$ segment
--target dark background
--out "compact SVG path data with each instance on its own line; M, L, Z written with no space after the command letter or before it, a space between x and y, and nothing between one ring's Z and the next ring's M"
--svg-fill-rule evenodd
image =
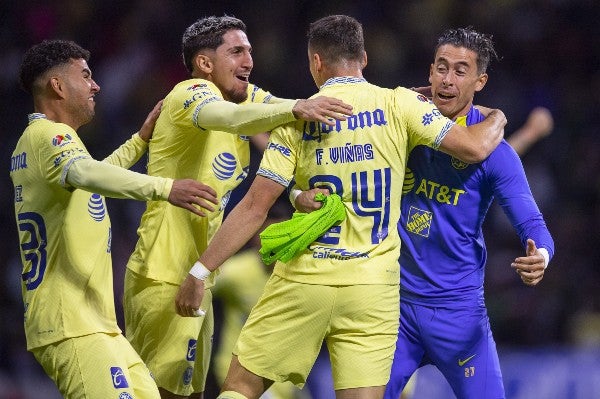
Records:
M485 225L489 255L486 282L486 298L496 340L500 348L598 348L600 344L600 58L600 2L594 0L492 1L429 0L425 1L231 1L108 0L100 1L57 0L53 1L3 1L0 5L0 131L2 139L0 158L6 172L0 175L0 398L24 398L40 370L25 349L20 288L20 263L13 205L13 191L8 172L10 155L33 107L30 99L17 85L17 74L24 50L45 38L71 39L93 52L89 64L102 91L96 99L96 119L79 131L92 155L101 160L138 129L152 106L179 81L188 78L179 54L182 31L198 18L209 15L234 15L247 23L255 66L250 80L280 97L304 98L317 91L309 73L306 52L306 31L309 22L329 14L351 14L364 24L369 64L363 74L372 83L389 87L426 85L436 38L444 29L469 26L492 35L501 60L490 65L488 85L475 99L478 104L501 108L508 117L506 136L520 126L534 106L547 106L556 118L552 135L535 145L523 160L530 184L556 243L556 254L541 284L534 288L525 287L510 267L510 261L524 252L505 216L494 206ZM120 307L124 266L136 240L135 230L144 205L133 201L108 200L113 227L113 250L116 302ZM135 169L143 172L142 162Z

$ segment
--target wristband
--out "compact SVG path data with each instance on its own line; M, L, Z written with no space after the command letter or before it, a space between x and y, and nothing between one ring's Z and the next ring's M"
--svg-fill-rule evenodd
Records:
M289 195L289 196L291 203L294 207L295 209L295 202L297 198L302 192L302 190L298 189L292 189Z
M196 261L195 263L190 270L189 273L191 275L197 279L203 281L211 274L211 271L203 265L200 261Z
M546 269L549 263L549 254L547 249L542 247L543 248L538 248L538 250L542 255L544 258L544 269Z

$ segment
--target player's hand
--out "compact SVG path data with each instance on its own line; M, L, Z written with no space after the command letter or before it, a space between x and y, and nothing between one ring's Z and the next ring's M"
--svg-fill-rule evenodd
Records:
M216 191L211 187L192 179L179 179L174 181L171 191L168 198L168 202L176 206L186 209L199 216L205 217L207 215L206 211L211 212L215 209L210 204L218 204L217 195Z
M141 138L146 142L149 142L153 134L154 127L157 120L160 114L162 107L163 100L160 100L154 107L148 115L138 133Z
M425 86L423 87L413 87L409 89L413 91L414 91L428 98L428 99L432 99L433 95L432 96L431 86Z
M535 142L544 137L548 136L552 132L554 125L554 120L550 111L544 107L535 107L530 113L524 127L531 140Z
M200 309L200 307L204 294L204 281L196 278L192 275L188 275L181 285L175 299L176 312L181 316L188 317L197 317L204 314Z
M311 99L301 100L297 101L292 110L295 117L303 120L321 122L331 126L335 126L335 120L346 120L347 116L352 115L352 106L347 104L340 100L335 98L323 96L319 96Z
M526 257L517 257L510 267L516 270L523 282L525 284L529 286L535 286L542 280L545 270L545 261L543 256L537 249L535 243L532 239L528 239L527 242Z
M330 194L329 190L322 188L313 188L313 189L301 192L296 198L294 202L294 207L299 211L305 213L309 213L316 210L320 209L323 205L323 201L315 201L315 197L317 193L322 193L326 195Z

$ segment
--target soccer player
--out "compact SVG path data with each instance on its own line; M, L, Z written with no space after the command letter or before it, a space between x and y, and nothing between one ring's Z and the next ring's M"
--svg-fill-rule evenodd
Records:
M397 399L410 376L422 365L433 364L441 371L459 399L504 398L504 390L498 356L485 305L483 289L486 251L481 225L495 197L513 225L525 249L525 256L516 258L511 264L526 285L534 286L539 283L554 252L554 243L530 190L521 162L516 152L506 141L502 142L484 162L466 163L447 155L432 151L424 146L416 146L408 157L406 178L401 205L402 215L399 227L402 244L400 261L401 269L401 313L399 334L390 380L385 393L385 399ZM473 105L474 94L484 88L488 78L486 70L491 58L496 56L491 38L469 28L448 30L439 37L429 77L434 103L442 113L462 125L470 125L484 118Z
M25 53L20 72L20 82L25 91L32 94L35 112L29 115L29 123L19 140L11 158L10 175L14 185L15 212L23 265L22 288L27 346L65 398L93 398L102 399L113 397L159 398L158 390L146 366L122 334L117 324L114 306L111 254L111 227L104 196L145 200L167 201L191 210L198 215L205 215L217 201L214 190L193 180L173 180L169 178L151 177L124 169L133 165L145 151L159 111L159 105L150 113L141 130L102 162L93 160L76 131L94 117L95 96L100 90L87 63L90 53L72 41L50 40L33 46Z
M521 156L527 152L533 144L551 133L553 126L553 117L549 110L543 107L536 107L530 113L524 125L511 134L506 142ZM295 201L294 206L299 210L307 212L317 209L322 205L312 199L317 192L324 191L317 189L299 193L294 197ZM460 87L460 98L456 101L463 105L463 111L476 112L472 106L474 97L476 90L472 85L468 85L464 83L457 83ZM400 386L396 386L396 381L393 377L389 384L387 397L397 399L398 397L397 393L402 389L402 394L401 398L407 398L412 396L407 391L414 386L414 382L411 378L408 382L405 379ZM452 118L461 113L461 112L456 113L451 111L446 113L446 108L444 108L440 97L432 97L431 86L412 89L428 97L433 99L434 104L439 105L443 114ZM492 54L493 47L491 43L485 42L486 46L491 45L487 49L488 55L482 55L489 59L495 52ZM478 37L475 32L467 34L474 38ZM403 362L400 358L396 363ZM472 65L473 70L477 66ZM460 118L456 119L460 121L464 119ZM325 368L329 369L328 363ZM473 78L469 81L473 82Z
M177 296L177 308L180 315L192 316L203 300L205 279L228 258L234 254L262 225L271 206L294 178L302 190L323 184L341 196L347 218L287 263L278 262L261 298L252 311L239 337L220 398L257 398L275 381L290 381L302 387L324 339L331 354L335 389L338 398L381 398L388 380L397 333L399 312L398 263L400 241L397 228L400 212L399 206L406 156L410 148L419 144L441 149L471 162L482 161L501 140L505 118L499 110L492 111L484 122L468 127L459 126L441 115L430 102L406 88L384 89L368 83L361 73L367 61L361 24L353 18L341 14L323 18L311 24L308 34L308 51L310 72L322 95L332 95L353 105L353 116L332 126L316 123L293 122L273 130L257 175L248 192L228 217L198 261L193 265Z
M518 155L522 156L537 142L551 133L554 125L554 120L550 111L544 107L537 107L532 109L525 123L518 129L511 134L506 141L510 144ZM290 195L294 195L295 200L293 204L296 209L303 212L310 212L320 208L323 203L313 200L315 194L325 190L317 189L293 193L294 189ZM320 356L311 372L308 382L309 384L312 377L314 381L323 382L323 373L330 373L330 369L329 358ZM412 398L416 383L416 373L411 376L402 391L401 399L407 399ZM429 87L416 89L431 99L431 88ZM330 393L321 393L323 399L336 397L334 391L330 389ZM319 374L314 374L317 369ZM326 385L323 389L328 389Z
M151 370L163 398L202 397L210 359L213 322L210 291L195 318L182 318L175 312L174 301L179 286L188 273L190 264L197 260L221 223L223 213L232 191L247 176L250 152L247 134L263 133L280 124L301 118L332 124L351 112L351 108L336 99L322 97L308 100L281 100L247 82L254 63L245 25L241 20L228 16L218 17L212 16L197 20L185 30L182 40L183 60L192 78L177 84L165 98L149 148L148 175L167 177L192 177L213 187L220 201L219 207L205 218L198 218L162 202L149 202L138 230L138 241L127 265L123 298L126 336Z

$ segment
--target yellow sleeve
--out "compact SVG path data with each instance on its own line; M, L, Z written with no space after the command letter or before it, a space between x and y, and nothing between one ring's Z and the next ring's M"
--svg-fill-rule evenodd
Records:
M111 154L101 161L104 162L127 169L131 168L141 157L146 152L149 144L141 138L137 132L131 136L131 138L124 143Z
M227 101L222 100L210 102L202 106L198 112L198 126L204 129L225 131L233 134L252 135L264 132L269 131L278 126L296 120L292 110L297 100L282 100L280 103L272 104L250 103L242 105L235 104Z
M90 158L78 158L66 167L67 171L65 182L70 186L114 198L124 198L144 201L157 200L167 200L173 184L173 179L146 175L131 171L105 162L101 162Z
M280 98L273 95L268 91L263 89L255 84L249 83L247 89L248 99L242 104L253 103L267 103L271 104L280 103L285 101L289 101L288 99Z

